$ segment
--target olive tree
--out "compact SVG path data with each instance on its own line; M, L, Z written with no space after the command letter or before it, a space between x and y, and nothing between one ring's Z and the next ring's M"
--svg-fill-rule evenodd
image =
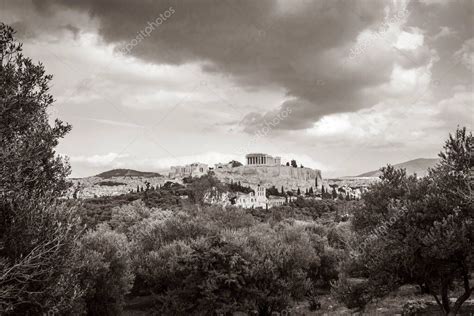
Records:
M469 298L473 291L469 281L473 270L474 228L474 213L470 183L470 170L473 166L470 154L473 142L472 134L461 128L449 137L440 156L440 163L430 171L427 177L419 179L413 176L407 176L405 172L396 170L392 167L384 168L380 183L373 186L371 191L365 196L366 207L355 213L354 226L359 235L362 246L355 253L355 260L363 263L368 281L368 287L365 292L368 296L376 296L385 294L404 284L411 283L418 284L426 293L431 294L446 315L457 314L465 300ZM452 305L449 298L457 292L452 289L458 289L461 293Z
M72 210L66 210L54 201L69 187L66 178L71 169L65 160L57 155L54 149L60 139L72 128L59 120L50 125L47 110L53 104L53 97L48 93L51 76L46 74L42 64L36 64L22 54L22 45L15 40L15 33L11 27L0 22L0 228L0 313L24 314L58 310L68 308L68 299L73 299L78 293L74 288L73 275L68 275L67 270L69 254L77 236L77 218Z

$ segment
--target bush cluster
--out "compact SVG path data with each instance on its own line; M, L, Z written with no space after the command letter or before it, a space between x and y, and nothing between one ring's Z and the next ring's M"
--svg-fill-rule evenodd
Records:
M126 236L130 247L131 265L136 278L132 292L141 295L153 295L156 301L155 308L160 314L203 314L258 311L262 315L269 315L273 312L282 310L302 299L318 284L330 284L328 278L334 278L333 268L337 256L323 237L316 234L312 226L299 226L292 223L282 222L273 226L268 223L261 223L243 209L225 209L209 206L197 209L175 212L147 208L142 201L113 209L110 224L116 233Z

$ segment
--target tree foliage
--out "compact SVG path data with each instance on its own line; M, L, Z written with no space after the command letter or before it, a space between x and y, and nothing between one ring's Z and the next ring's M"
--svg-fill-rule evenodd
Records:
M359 235L364 246L357 249L355 258L364 264L372 295L376 296L387 293L401 285L409 283L419 284L426 292L432 295L445 314L456 314L465 300L472 294L474 288L468 283L473 270L474 228L474 212L469 182L470 170L473 166L470 157L473 138L464 128L457 130L454 135L450 135L440 155L440 163L430 171L427 177L419 179L414 176L407 176L405 170L397 170L390 166L382 170L381 181L373 186L364 198L366 207L355 213L354 226ZM457 287L461 292L453 305L450 301L449 297Z
M66 210L53 202L69 187L66 178L70 170L69 165L57 155L54 149L60 139L70 130L70 126L57 119L50 125L47 110L53 104L53 98L49 93L49 84L52 77L46 74L42 64L36 64L22 54L22 45L15 40L13 29L0 22L0 217L0 312L8 314L42 313L47 311L63 312L69 308L79 293L75 288L75 275L68 273L70 254L78 232L76 216L74 210Z
M291 160L291 167L296 168L298 167L296 160Z

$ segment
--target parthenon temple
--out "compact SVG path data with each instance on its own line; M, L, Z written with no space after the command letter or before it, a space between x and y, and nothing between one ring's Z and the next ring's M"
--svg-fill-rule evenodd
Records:
M280 165L281 163L281 158L279 157L273 157L267 154L259 153L252 153L246 155L247 163L247 165L264 165L269 166Z

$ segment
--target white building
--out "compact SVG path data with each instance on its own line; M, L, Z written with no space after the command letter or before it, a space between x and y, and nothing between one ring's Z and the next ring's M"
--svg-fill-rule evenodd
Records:
M235 205L244 208L256 208L260 207L265 208L267 207L266 189L262 186L259 185L255 188L254 189L255 193L253 192L247 194L243 193L238 193L238 194L235 201Z
M269 198L266 197L266 191L265 187L259 185L254 188L255 193L253 192L247 194L243 193L238 193L234 205L244 208L270 208L276 206L280 206L285 205L286 201L285 197L275 196L269 196Z
M247 165L256 166L276 166L281 165L281 157L273 157L267 154L259 153L251 153L246 155Z
M277 196L271 196L273 195L269 196L267 200L268 200L267 205L268 203L268 208L270 208L276 206L281 206L285 204L286 203L286 199L285 197Z

